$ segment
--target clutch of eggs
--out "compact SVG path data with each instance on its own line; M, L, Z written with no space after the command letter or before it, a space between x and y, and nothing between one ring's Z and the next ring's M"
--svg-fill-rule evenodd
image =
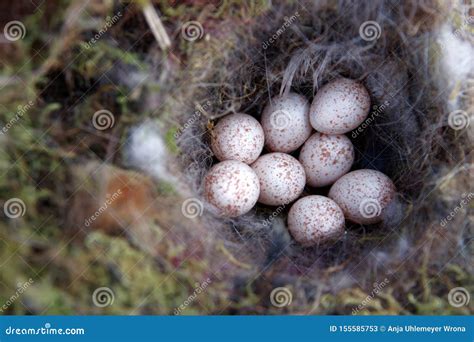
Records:
M345 134L356 128L367 118L370 105L370 95L362 84L348 78L338 78L323 86L316 94L311 104L301 95L293 93L271 99L265 107L259 123L254 117L243 113L231 114L221 118L211 133L211 149L220 162L211 168L204 179L204 196L216 213L225 217L235 217L248 213L258 202L271 206L283 206L294 202L288 213L288 229L295 240L305 247L336 240L343 235L346 219L359 224L372 224L382 221L384 211L395 196L396 190L392 181L380 171L365 169L350 172L355 157L353 144ZM306 185L313 187L323 187L331 185L328 196L310 195L299 199ZM301 148L298 159L288 154ZM269 152L261 155L264 145Z

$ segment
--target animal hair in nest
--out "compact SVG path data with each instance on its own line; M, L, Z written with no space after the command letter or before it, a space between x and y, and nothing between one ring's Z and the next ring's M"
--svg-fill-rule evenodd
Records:
M209 63L201 63L194 72L204 77L183 87L182 93L192 101L207 104L199 122L185 129L176 141L182 152L179 158L180 168L197 196L202 195L202 181L206 172L216 162L209 147L209 123L228 113L243 112L259 118L265 105L271 97L292 91L305 95L310 102L321 86L338 77L347 77L362 82L370 92L371 104L369 119L361 133L347 133L356 148L356 159L353 169L376 169L388 175L397 186L397 198L388 210L382 223L369 226L346 223L346 232L341 240L333 244L302 248L288 234L285 221L289 206L276 208L259 204L249 214L231 219L216 217L206 210L202 219L215 238L224 240L226 248L240 261L255 266L257 271L240 270L237 279L254 280L254 286L263 291L288 284L297 288L306 302L314 300L320 293L333 292L356 286L370 291L374 283L389 279L391 286L401 292L421 292L421 285L413 278L429 250L429 268L436 274L451 257L466 265L465 255L456 253L466 240L466 226L440 233L439 223L456 201L442 199L438 187L457 168L458 180L449 186L462 188L466 186L468 176L462 166L466 159L468 142L445 126L448 95L432 67L438 63L439 54L432 52L439 26L448 10L434 1L410 1L404 2L376 1L360 2L344 1L308 2L290 4L276 3L248 25L230 25L226 41L221 43L220 55ZM376 22L372 39L364 39L361 24L369 21ZM311 189L307 187L304 193L327 194L329 188ZM182 111L180 123L187 122L193 113ZM399 302L406 303L402 295Z

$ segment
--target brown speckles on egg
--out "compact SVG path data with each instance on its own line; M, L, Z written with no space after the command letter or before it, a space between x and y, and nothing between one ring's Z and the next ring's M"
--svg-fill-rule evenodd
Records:
M266 106L262 114L261 122L265 136L265 144L270 151L277 152L291 152L299 148L310 135L312 130L309 120L309 102L302 96L294 93L290 93L286 96L273 98Z
M294 239L302 245L308 247L316 244L323 243L339 238L344 232L345 221L343 212L339 206L332 200L326 197L317 195L300 198L291 208L288 215L288 227L290 232Z
M260 203L276 206L289 203L295 200L303 191L305 184L305 173L301 164L293 157L287 154L281 153L270 153L260 157L252 166L260 181L260 196L258 200Z
M315 133L309 138L303 146L300 153L299 159L305 170L308 184L314 187L320 187L330 185L350 170L354 160L354 149L350 140L344 135L328 135L319 133Z
M310 121L312 126L319 132L330 134L341 134L346 133L354 129L361 124L368 114L370 106L370 97L367 91L363 85L353 80L345 78L339 78L323 86L317 93L313 100L310 110Z
M242 215L250 211L257 201L260 191L260 184L257 176L250 166L238 161L232 161L228 160L217 164L212 167L207 174L204 180L204 194L206 199L216 210L220 215L228 217L234 217Z
M385 209L395 197L396 189L392 181L385 175L379 171L367 169L362 169L351 172L345 175L335 182L330 190L329 195L342 209L347 219L360 224L373 224L381 221Z
M262 127L256 119L249 115L245 114L230 114L219 120L212 133L211 147L216 157L221 161L228 160L237 160L249 164L255 161L262 151L264 144L264 135Z

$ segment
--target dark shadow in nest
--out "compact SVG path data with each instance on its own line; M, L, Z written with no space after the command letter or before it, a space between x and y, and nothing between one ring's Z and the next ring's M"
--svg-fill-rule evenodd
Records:
M440 19L440 12L434 4L412 2L401 5L385 1L364 3L340 1L337 6L313 5L304 2L294 6L275 6L253 25L243 30L239 44L219 68L226 72L225 86L206 87L207 96L218 100L212 113L222 113L229 108L252 115L258 119L266 103L272 97L290 90L303 95L310 101L320 87L335 78L342 76L361 81L369 91L371 98L370 120L361 132L347 132L356 149L356 160L352 169L376 169L388 175L394 182L398 191L398 198L387 213L383 223L369 226L347 223L345 235L342 240L331 245L302 248L290 240L283 223L275 219L272 225L262 228L261 222L276 209L257 204L255 217L238 218L223 226L234 233L229 240L247 245L245 250L266 250L251 260L261 265L262 274L272 273L284 283L293 275L310 275L315 280L322 270L338 266L361 286L370 283L369 277L357 276L360 266L365 270L372 269L376 278L384 278L384 270L378 270L367 258L377 246L389 250L401 237L401 231L414 225L413 216L407 221L407 204L419 201L430 187L427 183L431 170L426 155L432 152L432 137L426 133L437 120L447 96L440 91L429 69L436 61L426 53L434 37L433 32ZM361 25L369 20L375 22L371 32L361 33ZM311 189L307 187L304 192L326 195L329 188ZM279 216L284 220L291 205L287 205ZM284 31L269 43L269 38L280 31ZM185 152L189 147L185 141L182 147ZM286 21L292 23L282 30ZM298 157L299 150L292 154Z

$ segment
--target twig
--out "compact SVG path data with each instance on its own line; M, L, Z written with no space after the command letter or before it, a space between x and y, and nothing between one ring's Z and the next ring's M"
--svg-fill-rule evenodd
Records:
M170 38L169 37L158 15L151 2L147 1L142 10L149 27L162 50L165 50L171 46Z

